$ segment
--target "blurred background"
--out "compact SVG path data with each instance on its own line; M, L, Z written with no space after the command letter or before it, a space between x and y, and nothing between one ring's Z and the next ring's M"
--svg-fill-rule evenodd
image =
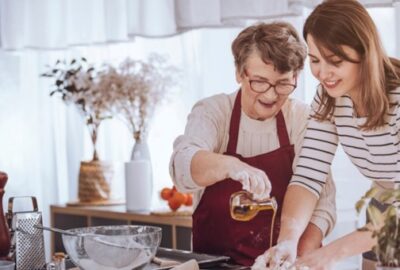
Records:
M207 96L223 92L230 93L237 89L230 46L231 42L244 27L258 21L286 20L294 24L300 33L305 18L319 1L313 0L157 0L0 0L0 170L8 173L9 179L3 204L12 196L32 195L38 198L39 208L44 214L44 224L49 224L49 206L77 200L79 164L84 160L91 160L92 148L89 133L82 118L74 106L66 106L60 99L50 98L51 82L39 76L47 70L46 65L53 65L57 59L68 59L84 57L94 64L100 65L106 63L117 65L126 58L143 59L154 52L164 55L168 62L180 70L179 82L171 92L170 98L159 107L151 121L148 139L153 170L153 189L152 206L157 209L162 203L157 195L164 186L173 186L167 169L174 139L183 132L187 116L196 101ZM337 188L338 224L327 242L355 228L359 222L354 210L354 203L371 184L362 177L340 149L333 166L333 173ZM100 159L111 161L119 168L112 184L114 197L124 199L123 163L129 160L134 141L128 129L117 119L104 121L100 127L98 149ZM361 3L366 5L378 28L388 55L400 57L400 0L365 0ZM310 104L317 85L310 72L307 62L294 96ZM342 269L357 269L359 257L345 261Z

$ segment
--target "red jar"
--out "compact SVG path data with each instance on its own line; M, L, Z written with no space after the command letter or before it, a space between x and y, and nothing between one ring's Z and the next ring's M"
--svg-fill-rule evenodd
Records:
M5 192L4 190L8 177L6 173L2 172L0 172L0 257L4 257L8 255L10 248L11 243L10 240L10 236L8 226L7 226L3 208L3 197Z

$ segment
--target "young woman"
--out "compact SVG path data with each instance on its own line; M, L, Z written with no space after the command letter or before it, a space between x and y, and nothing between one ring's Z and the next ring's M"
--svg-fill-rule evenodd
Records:
M194 193L193 236L193 251L229 256L236 264L252 265L255 258L264 252L269 244L269 234L273 213L264 211L259 213L253 220L245 222L235 221L230 217L229 200L231 194L244 188L258 196L274 195L281 206L284 195L298 157L298 152L302 143L309 112L307 105L288 97L296 89L296 79L303 66L306 55L306 50L294 28L287 23L256 24L243 30L233 42L232 47L236 69L236 79L241 89L230 94L220 94L199 101L190 113L184 134L176 139L171 160L170 172L176 186L182 191ZM321 240L333 227L335 220L335 189L330 178L315 209L300 242L299 248L300 252L312 250L320 246ZM274 231L273 243L276 243L279 227L279 221Z
M304 26L303 35L308 45L308 52L312 74L319 80L320 84L312 104L312 110L299 160L284 200L281 231L277 245L266 253L272 264L278 263L280 259L289 258L293 261L296 257L296 244L307 224L325 183L327 174L339 142L352 162L366 178L382 188L397 188L400 179L395 177L400 173L400 133L400 62L387 56L382 47L376 27L365 8L356 0L328 0L317 6L307 19ZM313 269L329 269L330 265L346 257L362 253L371 249L375 243L370 232L356 231L297 259L297 265L305 265Z

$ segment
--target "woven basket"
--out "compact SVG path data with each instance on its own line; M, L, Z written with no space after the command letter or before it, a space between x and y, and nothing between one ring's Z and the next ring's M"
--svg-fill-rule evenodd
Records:
M114 174L113 166L111 162L97 161L92 161L88 162L81 162L80 170L79 175L79 189L78 193L79 201L84 202L95 202L109 200L111 193L110 184Z

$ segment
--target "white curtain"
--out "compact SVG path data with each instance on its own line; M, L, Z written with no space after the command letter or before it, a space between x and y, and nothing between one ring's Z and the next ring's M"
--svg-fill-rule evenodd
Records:
M241 24L241 19L278 17L284 14L291 14L288 0L277 1L273 0L170 0L89 0L82 1L78 0L1 0L1 47L5 49L38 48L43 49L56 48L64 48L71 45L125 41L137 36L160 37L178 34L191 29L202 27L224 27Z
M191 29L206 27L223 27L242 26L245 19L259 19L278 18L301 15L303 7L313 7L322 0L180 0L56 0L0 0L1 48L11 50L26 48L49 49L59 49L74 45L105 43L126 41L136 36L155 37L163 37L178 34ZM400 0L361 0L367 6L390 6Z

